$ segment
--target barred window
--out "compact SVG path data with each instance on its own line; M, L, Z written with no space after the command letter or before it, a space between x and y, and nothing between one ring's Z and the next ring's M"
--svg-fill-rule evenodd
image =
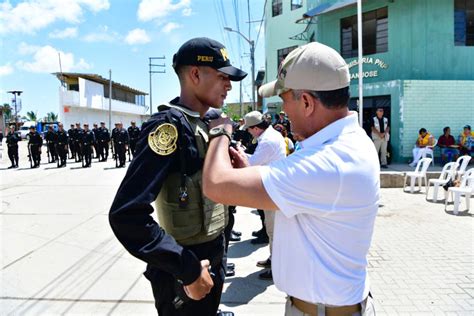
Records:
M282 0L272 0L272 17L274 17L282 14L282 8L283 8L282 4Z
M474 1L470 0L455 0L454 5L454 40L456 46L474 46Z
M295 10L301 8L303 5L303 0L291 0L291 10Z
M388 11L387 7L386 7L364 13L362 19L363 34L362 38L363 44L363 54L366 55L388 51ZM356 15L341 19L341 55L345 58L357 57L358 53L358 38L357 15Z
M291 51L297 48L299 46L295 45L297 46L293 46L277 50L277 59L278 57L277 63L278 67L279 67L281 63Z

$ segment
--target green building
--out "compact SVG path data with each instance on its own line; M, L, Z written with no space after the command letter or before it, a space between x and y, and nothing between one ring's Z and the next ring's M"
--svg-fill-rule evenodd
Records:
M412 150L420 128L424 127L437 138L441 135L444 126L450 126L453 135L457 137L465 124L474 125L474 0L368 0L362 2L363 20L363 95L364 99L363 106L364 127L367 129L376 107L383 106L391 124L391 144L393 161L406 162L411 158ZM339 51L349 65L351 74L351 109L357 109L358 89L357 0L336 1L325 0L315 1L307 0L303 5L304 9L302 15L295 18L291 12L287 12L285 20L295 31L299 25L301 31L292 35L292 43L287 46L287 52L299 45L312 41L321 42ZM266 30L272 42L272 36L277 37L278 30L271 29L272 5L281 1L285 10L285 1L272 0L268 9ZM267 82L276 78L277 66L271 62L267 62ZM270 44L266 52L268 60L274 59L275 53ZM435 150L435 155L439 157L439 150ZM284 10L279 16L285 17ZM269 103L278 102L270 99Z

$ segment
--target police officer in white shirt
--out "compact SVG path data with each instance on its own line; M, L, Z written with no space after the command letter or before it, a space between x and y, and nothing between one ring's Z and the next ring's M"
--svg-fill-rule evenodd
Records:
M214 136L211 140L203 171L203 189L206 196L219 203L239 205L276 211L272 263L273 279L277 287L288 294L285 315L374 315L374 308L369 292L370 287L367 269L367 255L370 247L378 205L380 187L378 158L372 141L359 125L357 114L348 110L350 76L348 67L343 58L331 48L315 41L293 50L282 63L277 80L262 86L258 92L264 97L279 95L283 100L283 108L291 121L293 131L303 138L300 150L267 166L249 166L246 156L229 147L229 137L224 137L232 128L231 122L224 117L212 122Z
M272 162L282 159L286 157L286 148L285 141L282 135L271 126L265 119L264 115L258 111L253 111L245 115L244 119L245 123L241 128L248 131L257 141L257 146L254 153L248 156L248 161L251 166L268 165ZM273 232L275 211L264 211L265 217L265 225L266 231L269 237L270 257L265 260L257 262L257 266L267 268L271 268L271 257L273 241ZM259 278L266 280L272 280L272 271L269 269L259 274Z
M371 134L377 153L381 152L380 153L380 164L381 168L387 168L387 147L389 139L389 130L388 119L384 115L384 110L382 107L378 107L376 111L376 116L372 117L371 128Z

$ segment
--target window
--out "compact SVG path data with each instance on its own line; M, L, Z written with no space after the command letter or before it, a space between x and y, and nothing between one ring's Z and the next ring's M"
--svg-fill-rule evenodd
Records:
M388 12L387 7L364 13L362 18L363 28L363 54L366 55L388 51ZM357 57L358 52L358 42L357 19L357 15L341 19L341 55L345 58Z
M272 17L274 17L282 14L282 0L272 0Z
M474 46L474 1L470 0L455 0L454 13L454 38L456 46Z
M69 84L68 86L68 90L73 91L79 91L79 84Z
M280 66L281 63L291 51L297 48L299 46L290 46L292 47L282 48L284 49L279 49L277 52L278 57L277 61L277 65Z
M301 8L303 5L303 0L291 0L291 10L295 10Z

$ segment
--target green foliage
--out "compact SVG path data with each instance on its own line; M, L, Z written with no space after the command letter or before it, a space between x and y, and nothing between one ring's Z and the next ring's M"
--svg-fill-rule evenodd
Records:
M37 112L31 111L30 111L26 113L26 119L28 119L30 121L37 121L38 117L37 119Z
M44 121L47 122L56 122L58 119L58 114L55 114L54 112L50 112L44 117Z

